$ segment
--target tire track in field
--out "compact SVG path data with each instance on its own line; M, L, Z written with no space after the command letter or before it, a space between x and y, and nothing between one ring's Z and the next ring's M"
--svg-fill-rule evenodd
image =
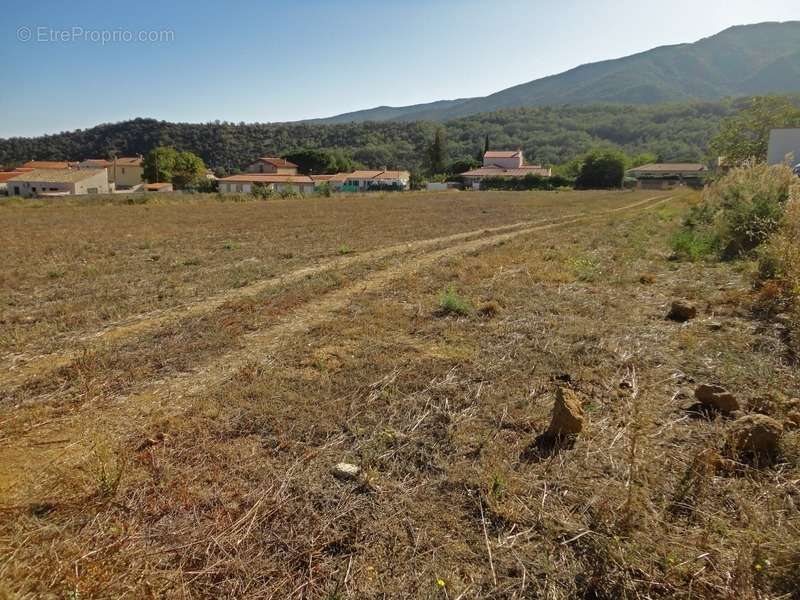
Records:
M390 258L424 251L439 246L486 236L512 232L545 224L558 224L575 218L600 214L595 212L582 215L571 215L522 222L496 227L469 231L446 236L398 244L332 260L259 281L244 287L219 293L204 299L167 309L153 311L120 320L98 331L76 337L71 343L82 346L81 351L67 350L34 357L17 367L13 367L0 374L0 387L10 389L20 386L30 379L52 373L78 359L85 344L99 344L103 343L120 344L130 338L150 333L182 319L201 316L212 312L229 302L251 297L277 286L295 283L319 274ZM651 197L628 206L632 208L651 201L658 197Z
M387 284L431 266L440 260L482 250L530 234L562 226L596 220L613 214L637 209L648 210L669 201L675 196L650 198L610 210L563 219L556 222L519 228L515 230L463 242L423 254L409 261L370 274L361 280L303 305L268 328L243 336L242 347L215 357L197 371L178 373L153 382L136 392L104 400L104 406L81 407L77 412L10 439L0 440L0 493L10 498L12 491L51 465L66 468L78 466L92 450L92 438L97 432L122 437L133 428L143 414L156 409L172 414L182 411L193 395L228 381L244 365L260 359L277 349L283 340L290 336L296 336L329 319L338 311L344 308L358 295L383 290Z

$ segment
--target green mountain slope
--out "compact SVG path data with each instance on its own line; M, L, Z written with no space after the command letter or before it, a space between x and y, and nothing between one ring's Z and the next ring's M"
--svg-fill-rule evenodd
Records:
M783 23L766 23L734 27L695 43L661 47L628 57L584 65L563 73L509 88L483 98L440 102L399 108L366 110L355 113L358 121L411 120L445 121L450 119L511 108L568 104L579 105L602 103L649 104L668 102L710 101L753 94L800 93L800 21ZM347 114L316 122L346 122L351 119Z

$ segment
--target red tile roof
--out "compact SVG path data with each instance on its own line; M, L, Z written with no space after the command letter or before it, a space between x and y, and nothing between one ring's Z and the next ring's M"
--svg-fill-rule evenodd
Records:
M459 174L464 177L523 177L530 174L546 177L551 176L551 169L536 165L526 165L517 169L508 169L497 166L483 167Z
M344 181L349 179L372 180L391 180L411 177L409 171L392 171L370 170L359 170L351 173L340 173L336 175L334 179L338 181Z
M63 161L38 161L34 160L26 162L23 166L24 168L33 169L69 169L71 165L69 162Z
M269 164L277 168L298 168L298 165L285 160L281 158L269 157L260 157L257 162L261 162Z
M649 164L640 166L629 170L628 173L666 173L689 172L700 172L707 171L707 167L705 165L697 163L659 163L655 164Z
M140 157L118 157L116 160L116 164L119 166L129 166L138 167L143 165L143 159Z
M91 168L105 168L110 167L112 163L105 159L85 159L81 164L85 164Z
M12 178L16 177L26 172L27 171L22 171L16 170L18 171L14 171L0 172L0 183L7 181Z
M518 151L488 151L484 153L484 158L513 158L519 156L521 151L517 150Z

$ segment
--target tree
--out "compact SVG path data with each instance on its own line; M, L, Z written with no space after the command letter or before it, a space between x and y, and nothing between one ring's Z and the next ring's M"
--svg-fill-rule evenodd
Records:
M582 165L576 181L576 187L582 189L608 189L621 187L624 181L626 166L626 158L623 153L610 149L591 151L584 157Z
M441 174L446 172L447 168L447 152L444 128L440 127L436 131L433 142L430 147L429 152L429 156L430 166L429 170L431 175Z
M794 127L800 126L800 111L790 99L785 97L770 96L754 98L745 109L733 116L723 120L719 132L711 141L710 146L715 155L725 158L729 164L739 164L749 160L766 161L770 131L775 128Z
M457 175L476 168L480 166L482 163L471 157L465 157L457 159L450 163L446 170L448 175Z
M299 172L303 174L330 174L340 172L348 172L354 170L355 166L354 162L340 150L304 149L286 154L282 157L298 166Z
M490 151L490 142L489 135L487 134L485 135L484 146L484 154Z
M150 151L146 156L143 162L144 176L147 181L152 183L159 182L171 182L178 189L190 187L196 184L205 176L206 168L202 158L190 152L178 152L175 148L159 146Z
M664 162L655 154L646 152L629 157L626 163L626 168L629 169L649 164Z
M198 156L190 152L179 152L176 157L173 174L172 182L177 189L181 189L197 185L201 180L205 178L206 167L202 159Z
M144 178L150 183L171 182L173 177L175 164L177 155L177 151L171 147L157 147L150 151L145 157L143 163Z

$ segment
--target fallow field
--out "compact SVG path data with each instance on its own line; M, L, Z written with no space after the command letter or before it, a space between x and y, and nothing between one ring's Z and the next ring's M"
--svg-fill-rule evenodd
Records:
M787 429L779 455L769 464L711 460L723 452L728 419L696 411L692 395L697 383L724 384L752 410L783 419L800 396L796 359L787 348L784 329L759 313L748 264L671 261L668 240L697 194L678 192L459 193L236 201L211 197L69 200L0 204L0 598L797 598L800 585L800 436ZM536 442L547 427L558 387L576 393L585 415L585 428L570 445L548 448ZM700 308L697 318L681 324L664 318L674 299L686 299ZM337 462L361 468L352 478L334 476Z

